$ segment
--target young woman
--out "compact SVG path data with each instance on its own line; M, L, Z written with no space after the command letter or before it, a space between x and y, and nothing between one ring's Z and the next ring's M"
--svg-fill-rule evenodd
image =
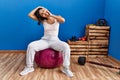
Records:
M70 49L68 44L60 40L59 41L58 35L59 27L59 23L61 23L65 22L65 19L63 17L51 14L46 8L42 7L38 7L34 9L29 13L29 17L35 20L37 20L39 25L42 23L44 28L44 35L40 40L34 41L29 44L27 49L26 60L26 65L22 72L21 71L20 75L25 75L29 73L34 71L34 66L33 68L34 62L34 58L36 50L37 51L43 50L47 48L51 48L55 50L60 51L63 53L63 67L62 72L66 74L67 76L72 77L73 75L73 74L69 68L70 64Z

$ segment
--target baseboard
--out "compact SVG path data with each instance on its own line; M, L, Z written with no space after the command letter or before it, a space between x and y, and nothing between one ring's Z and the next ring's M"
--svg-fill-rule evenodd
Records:
M26 50L0 50L0 53L26 53Z
M120 61L116 59L111 56L108 57L117 63L120 64Z

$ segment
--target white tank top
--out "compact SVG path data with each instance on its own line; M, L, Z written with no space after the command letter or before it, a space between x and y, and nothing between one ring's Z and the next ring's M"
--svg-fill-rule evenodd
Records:
M53 40L57 40L58 39L59 25L59 21L58 23L55 19L55 22L52 24L50 24L45 21L43 22L44 32L44 37L43 35L42 39Z

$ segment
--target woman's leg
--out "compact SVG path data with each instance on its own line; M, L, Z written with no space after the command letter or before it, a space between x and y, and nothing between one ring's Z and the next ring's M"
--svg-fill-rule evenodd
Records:
M26 58L26 66L22 72L21 71L20 75L25 75L29 73L34 71L33 64L34 66L34 58L36 51L42 50L48 48L49 46L48 42L45 40L37 40L39 41L34 41L29 44L27 49Z
M70 62L70 49L69 45L65 42L59 40L57 41L53 41L49 42L51 48L55 50L59 51L63 53L63 67L64 67L62 71L68 76L71 77L73 76L73 73L69 70Z
M34 63L34 58L36 51L44 50L45 49L49 47L49 45L47 41L45 40L39 40L37 41L31 42L28 46L27 50L26 59L26 65L29 67L34 65L34 64L33 61Z

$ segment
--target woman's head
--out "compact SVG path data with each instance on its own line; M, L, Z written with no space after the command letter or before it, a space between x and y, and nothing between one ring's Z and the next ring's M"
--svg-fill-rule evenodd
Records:
M46 19L50 16L50 13L47 9L43 8L39 8L35 11L34 15L37 17L38 21L39 26L41 22Z
M47 18L50 16L50 12L45 8L43 8L39 10L39 13L42 17Z

